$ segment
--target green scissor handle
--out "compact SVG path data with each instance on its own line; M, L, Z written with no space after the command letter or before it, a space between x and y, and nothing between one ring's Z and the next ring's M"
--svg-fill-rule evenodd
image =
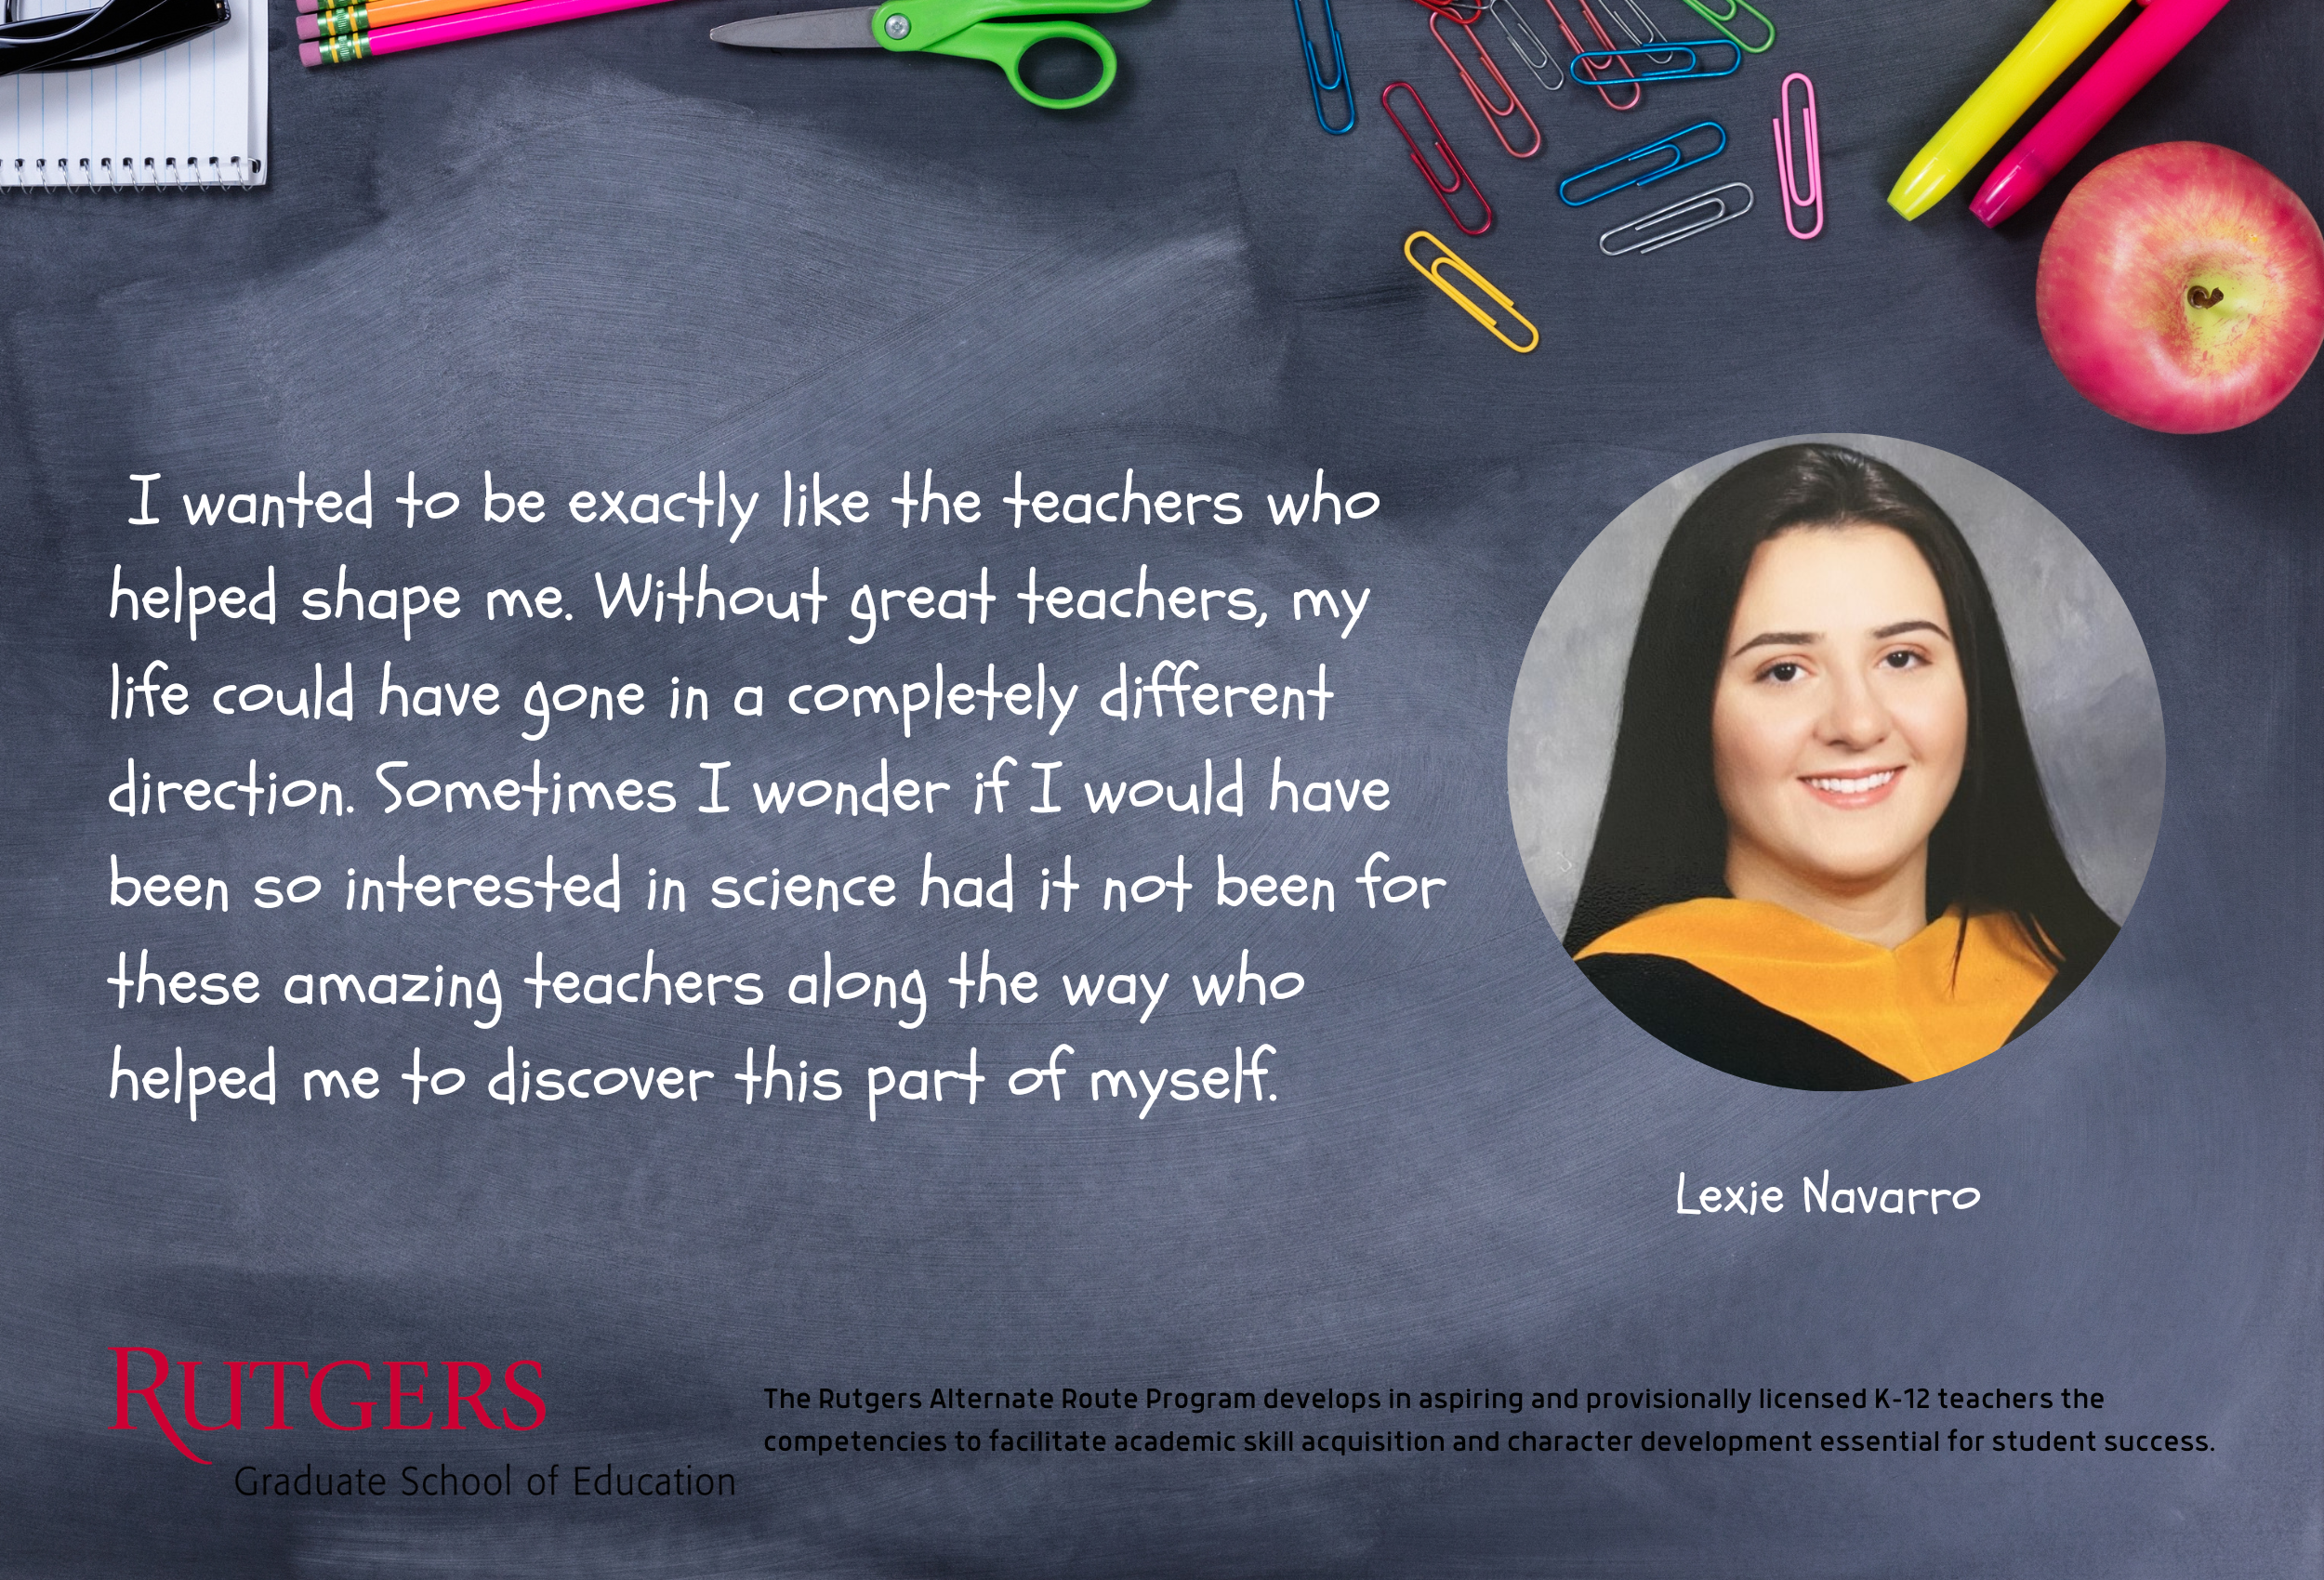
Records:
M1023 23L979 23L929 47L933 52L987 60L1001 67L1017 93L1032 104L1050 110L1067 110L1084 107L1103 96L1111 86L1117 72L1116 53L1103 34L1085 25L1063 20ZM1076 97L1057 99L1037 94L1023 80L1019 67L1023 57L1033 46L1056 39L1071 39L1097 53L1102 70L1096 85Z
M984 60L1001 67L1016 93L1032 104L1050 110L1078 109L1093 102L1108 91L1117 73L1117 59L1112 45L1097 31L1077 22L1056 19L1027 21L997 20L1054 8L1088 13L1128 11L1143 7L1150 0L891 0L878 8L873 19L874 36L889 50L930 52ZM1079 96L1059 99L1041 96L1026 85L1020 71L1023 55L1039 44L1061 39L1075 42L1095 53L1102 66L1098 83Z

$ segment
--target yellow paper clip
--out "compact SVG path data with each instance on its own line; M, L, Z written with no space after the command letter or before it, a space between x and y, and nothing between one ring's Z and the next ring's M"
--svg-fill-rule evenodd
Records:
M1407 237L1404 249L1407 261L1511 350L1523 354L1532 352L1539 343L1538 330L1515 309L1513 301L1428 230L1417 230ZM1523 345L1509 337L1497 319L1479 306L1439 271L1447 264L1497 302L1525 329L1530 338ZM1414 252L1415 243L1427 242L1440 256L1424 265Z

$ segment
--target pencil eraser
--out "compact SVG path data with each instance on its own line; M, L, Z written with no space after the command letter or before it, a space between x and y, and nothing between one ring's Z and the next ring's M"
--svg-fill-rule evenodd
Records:
M296 16L296 25L297 35L301 40L318 40L320 36L320 20L316 14L303 13Z
M300 13L312 13L320 10L320 0L296 0L296 10Z
M299 54L302 65L310 68L319 67L322 63L322 51L319 44L315 42L302 42L299 47Z

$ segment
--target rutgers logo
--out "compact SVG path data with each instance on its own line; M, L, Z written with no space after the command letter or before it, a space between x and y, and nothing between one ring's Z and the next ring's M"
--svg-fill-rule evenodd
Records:
M174 1363L181 1378L182 1413L175 1423L161 1399L174 1364L163 1351L140 1347L111 1347L115 1359L115 1430L137 1429L129 1415L132 1400L140 1401L178 1452L199 1464L212 1463L191 1451L179 1429L200 1433L243 1429L244 1379L266 1374L271 1377L271 1415L265 1430L292 1429L286 1414L298 1382L304 1382L307 1410L317 1423L336 1431L464 1429L472 1422L485 1429L531 1432L546 1419L546 1402L518 1377L528 1367L536 1384L544 1375L539 1363L523 1359L508 1363L497 1379L504 1397L496 1402L495 1370L484 1363L402 1361L385 1363L387 1399L343 1399L332 1403L325 1397L333 1374L348 1367L354 1373L335 1386L339 1392L370 1382L374 1374L370 1362L344 1358L315 1367L295 1361L209 1363L224 1370L227 1400L224 1419L206 1423L196 1413L201 1361ZM132 1376L149 1366L153 1376L141 1386L133 1386ZM380 1404L385 1403L385 1421L374 1420ZM286 1376L294 1369L302 1375L297 1383Z

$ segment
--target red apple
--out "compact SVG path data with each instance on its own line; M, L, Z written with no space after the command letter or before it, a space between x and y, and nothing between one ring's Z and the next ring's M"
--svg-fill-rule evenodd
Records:
M2258 163L2228 149L2195 141L2137 148L2097 165L2069 194L2044 241L2036 286L2037 315L2044 341L2063 375L2080 393L2111 415L2149 429L2179 433L2215 432L2250 423L2277 406L2302 379L2324 341L2324 234L2299 197Z

